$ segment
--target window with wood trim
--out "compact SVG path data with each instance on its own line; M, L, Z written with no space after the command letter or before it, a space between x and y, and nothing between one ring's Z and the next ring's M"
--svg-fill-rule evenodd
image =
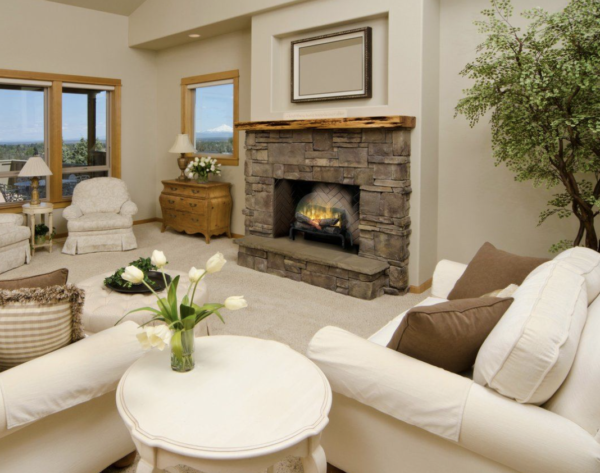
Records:
M238 134L234 128L234 124L239 118L239 70L229 71L190 77L181 80L182 98L182 133L188 134L196 152L193 156L209 156L215 158L223 165L237 166L239 162L239 149Z
M90 77L5 70L0 70L0 211L18 211L31 197L31 183L29 178L21 178L17 175L29 157L39 155L45 159L54 175L40 179L40 195L42 199L54 203L58 208L67 206L77 183L90 178L104 176L120 177L120 108L121 80Z

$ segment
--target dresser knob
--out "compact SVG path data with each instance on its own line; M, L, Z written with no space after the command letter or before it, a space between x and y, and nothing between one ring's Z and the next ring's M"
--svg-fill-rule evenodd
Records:
M176 187L170 187L170 190L172 191L176 191L179 189Z
M176 218L176 215L174 214L170 214L171 219L172 218Z
M169 200L167 201L171 204L174 204L176 202L173 200Z
M194 222L196 222L196 223L200 221L196 218L195 218L190 219Z
M198 194L200 191L196 189L192 189L192 193L194 194Z
M197 205L196 203L190 203L190 205L189 203L190 207L194 208L198 206Z

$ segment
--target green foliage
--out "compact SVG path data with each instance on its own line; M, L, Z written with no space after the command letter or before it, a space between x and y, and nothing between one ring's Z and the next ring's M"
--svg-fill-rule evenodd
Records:
M144 258L140 257L140 258L136 260L129 263L130 266L134 266L144 272L145 277L144 281L148 284L153 285L156 284L148 278L148 272L153 271L157 269L151 262L151 258ZM125 266L117 270L114 274L104 279L104 283L107 287L109 285L128 288L132 287L132 284L121 277L125 270Z
M596 0L573 0L562 12L550 14L539 7L521 14L530 22L524 32L510 23L513 9L509 0L491 0L492 8L482 11L484 19L475 23L487 39L477 47L478 57L464 68L460 75L473 79L473 86L465 91L456 108L456 113L465 115L472 126L491 111L492 144L496 165L503 163L514 173L516 181L532 181L534 185L550 188L561 184L565 191L555 195L540 216L540 224L553 214L563 219L574 215L579 221L580 227L571 245L583 243L598 251L598 240L593 221L598 212L600 200L600 2ZM551 249L563 248L569 240L563 240Z
M36 237L40 236L44 236L48 234L49 230L49 227L42 223L35 225L35 235Z
M44 142L37 142L35 143L5 144L0 144L0 161L26 160L30 157L38 155L44 155ZM88 158L88 143L86 139L82 138L76 142L63 142L62 152L63 154L63 164L71 166L86 166L90 164ZM106 143L97 140L92 151L97 151L106 152Z
M200 153L225 154L233 154L233 137L226 140L197 140L196 145L196 150Z

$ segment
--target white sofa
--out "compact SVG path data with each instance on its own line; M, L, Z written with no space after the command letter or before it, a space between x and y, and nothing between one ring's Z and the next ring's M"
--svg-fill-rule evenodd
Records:
M0 373L0 473L97 473L136 449L116 409L115 392L118 382L128 367L144 353L136 337L137 323L126 322L51 353Z
M135 203L131 201L126 185L121 179L106 177L102 177L83 181L76 186L73 194L72 205L63 210L63 216L68 222L68 237L63 247L63 253L72 255L108 251L125 251L137 248L137 242L132 228L133 224L133 216L137 213L138 209Z
M468 375L462 376L445 371L385 347L404 315L399 316L366 340L334 327L327 327L318 332L310 343L307 354L326 374L334 392L330 421L321 439L329 462L348 473L575 473L600 473L600 342L600 296L590 303L574 364L564 384L544 406L519 403L473 382ZM435 270L431 295L419 305L443 302L467 266L442 260Z
M0 214L0 273L2 273L18 267L30 262L31 255L30 252L30 244L29 240L31 233L29 228L23 225L23 214Z

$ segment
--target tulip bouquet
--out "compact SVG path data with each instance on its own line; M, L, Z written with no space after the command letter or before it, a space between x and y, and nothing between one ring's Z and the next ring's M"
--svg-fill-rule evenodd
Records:
M128 312L123 318L134 312L147 311L153 314L152 318L140 326L145 330L137 336L140 342L145 349L153 347L163 350L167 345L171 345L171 366L174 371L185 372L194 368L194 327L203 320L213 314L217 315L224 324L224 320L219 311L223 308L231 310L238 310L248 306L243 296L233 296L226 299L223 304L217 303L208 303L201 306L194 303L194 299L197 287L200 281L208 274L219 272L227 262L221 253L217 253L206 262L206 269L191 268L188 274L190 285L180 304L177 299L177 292L180 276L174 277L168 285L163 268L169 263L163 252L155 250L152 255L151 262L162 274L165 282L167 297L160 297L151 286L146 283L143 271L133 266L126 267L122 275L123 279L133 284L145 284L157 298L157 308L145 307ZM163 322L165 325L147 326L154 322Z
M207 182L210 174L221 175L221 164L218 164L216 159L209 157L204 157L200 158L196 157L193 161L190 161L185 171L185 175L190 179L196 179L198 183Z

